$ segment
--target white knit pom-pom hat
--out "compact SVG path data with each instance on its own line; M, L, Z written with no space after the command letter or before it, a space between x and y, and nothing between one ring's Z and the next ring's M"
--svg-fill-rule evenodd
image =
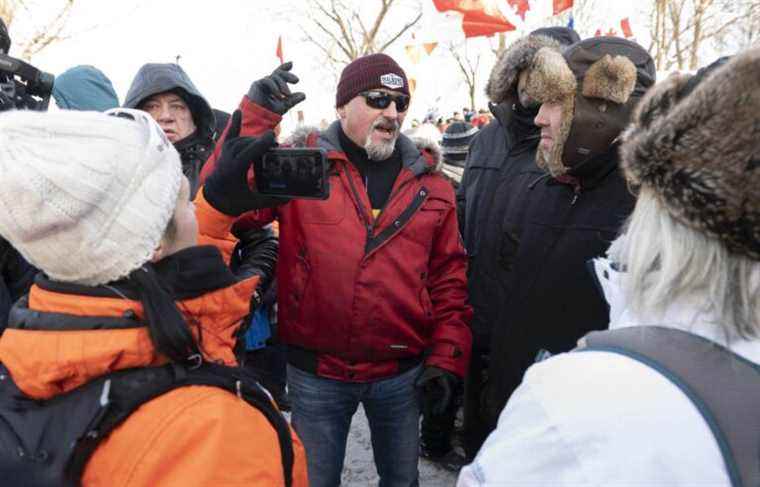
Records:
M94 112L65 111L44 113L28 111L13 111L0 114L0 233L32 264L43 271L52 279L86 285L97 285L121 279L151 259L165 231L177 204L182 174L179 155L156 122L143 112L115 108L115 116Z

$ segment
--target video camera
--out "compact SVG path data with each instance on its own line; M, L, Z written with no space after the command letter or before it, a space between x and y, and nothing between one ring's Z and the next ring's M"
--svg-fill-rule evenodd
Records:
M54 76L38 69L30 64L6 54L10 47L11 41L4 23L0 18L0 111L15 109L22 109L42 111L47 110L54 83Z
M48 108L50 97L52 93L54 81L54 75L42 71L23 61L12 57L0 52L0 110L23 109L43 111Z

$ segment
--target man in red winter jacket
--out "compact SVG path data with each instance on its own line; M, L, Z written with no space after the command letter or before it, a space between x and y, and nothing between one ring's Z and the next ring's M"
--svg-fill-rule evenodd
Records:
M318 487L339 485L350 421L361 402L369 419L375 459L382 486L417 486L420 405L445 409L468 366L471 342L469 323L472 311L466 303L465 253L458 234L454 194L450 184L437 172L432 155L421 151L399 131L411 100L406 75L394 60L383 54L374 54L354 60L343 70L335 98L339 118L325 132L309 134L302 143L326 149L330 163L330 197L324 201L294 200L271 209L246 213L237 225L263 225L276 218L280 225L280 247L277 273L280 337L288 346L288 386L293 409L292 421L307 450L310 485ZM270 131L288 109L305 98L302 93L291 93L287 84L298 82L287 63L267 77L253 83L233 124L242 122L241 136L261 136L275 142ZM213 171L214 155L207 171Z

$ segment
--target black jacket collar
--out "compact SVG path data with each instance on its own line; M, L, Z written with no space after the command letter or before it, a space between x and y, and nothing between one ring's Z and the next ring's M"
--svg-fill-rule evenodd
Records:
M207 293L230 286L236 283L236 279L224 261L218 249L212 246L194 246L176 253L161 260L153 265L160 279L175 299L180 300L195 298ZM139 297L133 283L127 279L120 280L107 285L93 287L55 281L40 273L35 280L35 284L43 289L60 293L99 297L125 297L138 301Z

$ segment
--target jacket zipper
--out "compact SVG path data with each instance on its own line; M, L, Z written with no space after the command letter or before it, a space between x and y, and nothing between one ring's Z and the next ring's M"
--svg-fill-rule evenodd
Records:
M369 243L374 237L374 231L377 227L377 223L386 208L401 191L404 188L417 178L411 177L400 183L398 187L392 192L384 204L379 213L377 218L371 223L367 220L367 213L349 170L344 162L344 173L349 182L349 185L356 201L357 208L366 230L365 250ZM373 251L377 250L378 247L369 252L365 252L364 259ZM413 214L406 220L410 220ZM419 207L413 212L416 213ZM428 191L423 188L423 191Z
M344 173L348 181L354 197L357 207L358 212L362 221L364 222L367 235L366 236L368 242L371 239L373 231L373 225L367 219L366 210L361 201L361 198L357 190L350 172L344 162Z

